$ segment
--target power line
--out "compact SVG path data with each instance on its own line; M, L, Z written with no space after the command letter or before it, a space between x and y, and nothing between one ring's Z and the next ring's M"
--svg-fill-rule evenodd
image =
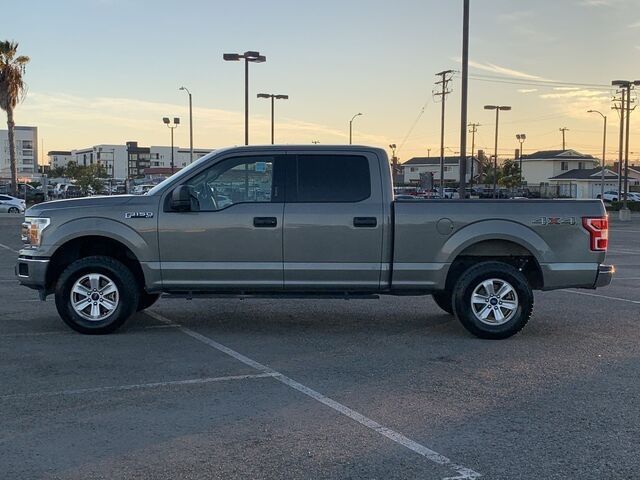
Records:
M519 78L494 76L478 74L471 74L469 78L479 81L527 86L546 87L576 87L589 88L607 91L611 91L613 87L603 84L596 84L572 82L537 80L517 79Z

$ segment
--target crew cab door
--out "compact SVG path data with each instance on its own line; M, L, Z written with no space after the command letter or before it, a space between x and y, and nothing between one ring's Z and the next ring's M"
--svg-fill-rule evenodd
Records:
M192 198L190 211L172 211L170 205L172 192L168 193L159 220L158 231L163 288L179 290L252 290L256 289L279 290L283 288L283 270L282 243L284 198L283 193L284 170L283 157L276 155L250 155L225 158L185 180L180 184L188 186Z
M374 154L336 153L321 152L317 154L288 154L283 240L285 290L378 290L380 283L383 230L383 212L379 161Z

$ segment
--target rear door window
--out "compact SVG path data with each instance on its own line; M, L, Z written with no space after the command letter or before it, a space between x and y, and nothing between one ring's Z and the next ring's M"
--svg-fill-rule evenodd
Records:
M288 185L295 187L289 200L300 203L339 202L358 202L369 198L371 194L371 185L369 163L367 157L355 155L299 155L293 166L292 178Z

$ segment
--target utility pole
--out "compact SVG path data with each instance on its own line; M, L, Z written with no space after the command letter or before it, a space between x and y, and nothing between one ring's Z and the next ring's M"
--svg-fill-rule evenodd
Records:
M475 139L475 135L477 131L477 127L481 125L478 123L471 123L468 125L470 128L469 133L473 134L472 135L471 154L471 160L470 179L469 184L471 188L473 187L474 171L474 165Z
M468 79L469 34L469 10L470 4L469 0L463 0L463 34L462 59L461 105L460 142L459 171L459 199L466 199L466 183L467 157L466 153L467 127Z
M625 104L625 95L626 93L623 87L621 90L621 97L619 111L620 109L620 118L619 141L618 173L618 199L622 198L621 197L622 189L622 165L623 161L624 139L624 134Z
M611 85L621 88L623 95L621 105L621 129L626 128L625 155L625 162L624 171L625 173L624 184L621 194L619 191L619 200L622 195L623 205L619 212L621 221L631 221L631 214L628 207L628 170L629 148L630 123L631 105L631 91L633 86L640 85L640 80L633 81L619 80L614 80ZM623 116L626 108L626 126L623 126ZM620 172L622 172L622 158L620 158ZM622 147L619 152L622 154ZM620 138L622 139L622 132Z
M440 137L441 142L440 149L440 181L439 186L441 195L443 194L444 182L444 152L445 148L444 143L445 113L446 95L452 92L448 88L448 84L452 78L453 70L448 70L437 73L436 76L441 76L441 80L434 83L441 86L441 91L433 93L436 96L441 96L441 133Z
M563 127L558 130L562 132L562 150L564 151L566 150L565 133L565 132L569 130L568 128L564 127Z

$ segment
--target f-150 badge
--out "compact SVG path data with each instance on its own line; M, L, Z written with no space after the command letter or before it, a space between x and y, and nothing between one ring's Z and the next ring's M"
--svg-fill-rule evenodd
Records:
M138 218L153 218L154 214L153 212L125 212L124 215L125 219Z
M544 225L542 226L551 225L575 225L576 221L575 217L540 217L533 220L532 223L534 225Z

